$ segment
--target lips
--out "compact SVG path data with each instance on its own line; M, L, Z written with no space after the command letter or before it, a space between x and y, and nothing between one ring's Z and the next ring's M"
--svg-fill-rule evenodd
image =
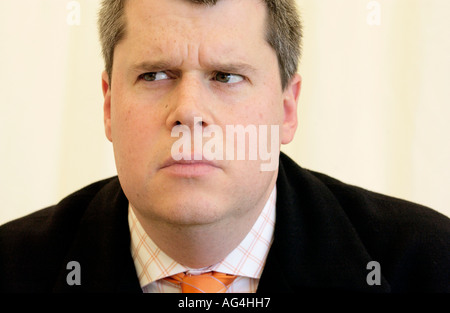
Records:
M161 167L161 171L162 170L171 174L175 176L184 177L198 177L207 175L220 168L216 163L216 162L208 160L202 157L197 157L191 156L190 160L186 158L181 158L180 160L176 160L172 157L168 158Z

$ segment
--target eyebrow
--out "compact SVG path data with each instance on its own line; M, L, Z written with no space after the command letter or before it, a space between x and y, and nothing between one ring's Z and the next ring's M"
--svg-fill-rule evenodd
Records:
M147 61L143 61L143 62L138 63L131 66L131 70L133 71L140 72L154 72L163 70L167 70L173 68L173 65L168 62L162 61L151 62Z
M224 62L213 62L207 65L206 68L211 70L223 72L228 73L241 73L246 74L253 73L257 72L257 69L248 63L238 61L230 63ZM162 60L156 61L146 61L140 62L131 66L131 71L142 72L154 72L166 70L176 70L180 67L170 62Z
M253 73L257 72L257 69L251 65L247 63L241 62L236 62L234 63L216 63L210 64L210 67L214 69L215 70L227 73Z

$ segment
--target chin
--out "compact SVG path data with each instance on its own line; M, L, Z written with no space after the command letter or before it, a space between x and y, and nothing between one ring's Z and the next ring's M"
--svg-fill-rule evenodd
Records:
M224 208L222 206L220 210L216 205L203 203L188 203L175 203L164 208L159 210L159 217L169 223L176 225L185 225L183 226L192 225L203 225L212 224L221 220L227 215L227 211L222 209Z
M220 220L228 215L232 210L226 210L232 205L219 197L214 197L213 193L201 192L196 192L192 190L185 190L174 193L172 192L159 193L159 195L155 200L148 196L145 200L141 198L137 199L135 209L139 211L143 217L153 220L157 220L171 224L186 225L191 225L210 224Z

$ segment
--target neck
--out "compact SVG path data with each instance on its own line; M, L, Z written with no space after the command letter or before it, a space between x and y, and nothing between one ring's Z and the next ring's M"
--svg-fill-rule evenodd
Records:
M190 226L174 227L171 225L163 224L150 227L152 231L146 231L147 233L162 251L179 263L190 268L196 269L210 266L218 263L222 260L238 246L248 233L256 220L257 216L247 221L249 227L237 229L236 224L232 222L228 223Z

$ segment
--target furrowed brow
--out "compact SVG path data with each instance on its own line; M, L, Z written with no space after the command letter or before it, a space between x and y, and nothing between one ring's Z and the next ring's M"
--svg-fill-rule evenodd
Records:
M241 62L234 62L226 63L218 62L214 62L206 65L209 70L217 71L234 74L252 74L257 72L257 69L251 65L247 63ZM131 70L135 72L154 72L173 69L178 68L173 64L163 60L157 61L145 61L137 63L131 66Z
M258 70L249 64L241 62L237 62L235 63L215 63L210 65L210 67L217 71L234 74L247 74L254 73Z
M165 61L157 61L153 62L145 61L132 65L131 70L137 72L155 72L172 68L171 64Z

